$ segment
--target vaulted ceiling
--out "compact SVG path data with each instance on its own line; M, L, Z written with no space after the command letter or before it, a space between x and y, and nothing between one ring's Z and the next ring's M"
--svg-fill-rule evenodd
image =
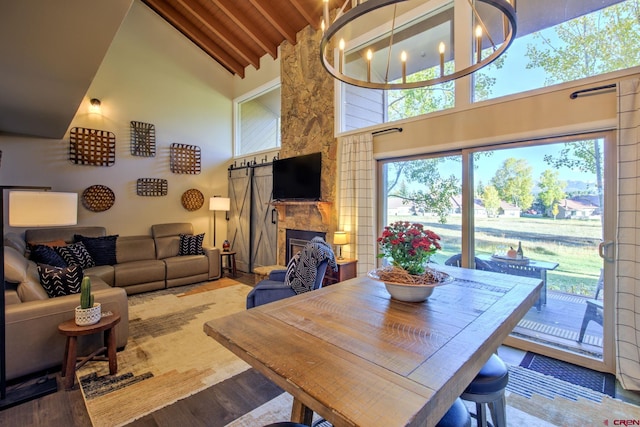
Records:
M285 41L296 44L296 33L309 25L319 30L323 6L322 0L142 0L151 8L233 74L244 77L246 67L250 65L259 70L261 56L267 54L276 59L278 46ZM336 7L339 0L330 0L330 7Z

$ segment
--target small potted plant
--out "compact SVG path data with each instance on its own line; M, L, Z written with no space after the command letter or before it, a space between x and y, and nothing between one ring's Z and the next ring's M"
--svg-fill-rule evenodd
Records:
M75 308L75 321L78 326L87 326L92 325L100 321L101 317L101 303L94 303L94 297L91 293L91 281L88 276L84 276L81 284L80 301L80 305Z

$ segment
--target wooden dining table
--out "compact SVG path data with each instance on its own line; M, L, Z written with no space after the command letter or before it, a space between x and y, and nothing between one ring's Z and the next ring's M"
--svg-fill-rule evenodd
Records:
M204 324L205 332L293 396L292 421L309 425L314 411L335 426L434 426L477 374L482 366L537 300L542 283L540 279L521 277L455 267L437 266L456 279L445 285L437 287L427 301L420 303L406 303L391 299L382 283L366 277L358 277L324 288L209 321Z

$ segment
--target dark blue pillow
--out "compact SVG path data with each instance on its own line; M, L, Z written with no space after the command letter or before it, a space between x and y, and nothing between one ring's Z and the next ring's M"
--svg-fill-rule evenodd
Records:
M117 263L116 254L116 241L119 235L114 235L98 237L88 237L76 234L74 237L75 242L82 242L93 259L96 266L103 265L113 265Z
M57 267L66 267L67 264L54 248L44 245L35 245L31 247L30 258L38 264L44 264Z
M83 269L78 265L73 265L62 268L38 263L37 267L41 284L50 298L79 293L83 276Z

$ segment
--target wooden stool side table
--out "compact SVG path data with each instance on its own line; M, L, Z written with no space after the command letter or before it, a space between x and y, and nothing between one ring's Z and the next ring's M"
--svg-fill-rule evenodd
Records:
M107 316L102 317L100 321L94 325L84 326L77 326L74 318L58 325L59 332L67 337L66 341L64 358L61 371L61 376L65 378L65 390L69 390L73 389L76 371L90 360L109 361L109 373L112 375L117 374L116 336L114 327L120 322L120 315L116 314L112 314ZM86 357L77 358L77 340L79 336L91 335L104 331L104 346L98 349ZM106 352L106 357L100 355Z
M225 269L229 271L234 279L237 275L236 262L235 254L236 256L236 251L221 251L220 253L221 257L221 261L223 273ZM226 256L228 262L226 263L227 267L224 267L224 263L223 261Z

